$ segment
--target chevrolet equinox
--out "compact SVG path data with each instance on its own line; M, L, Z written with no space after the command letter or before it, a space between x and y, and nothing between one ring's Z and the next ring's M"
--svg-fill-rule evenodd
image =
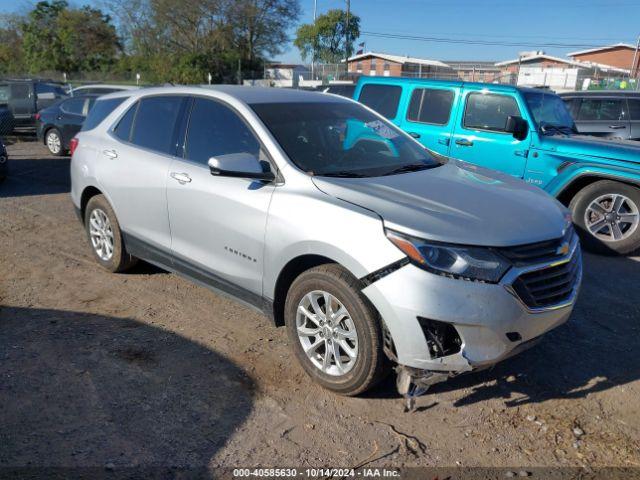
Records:
M268 315L278 325L285 325L299 363L316 382L335 392L352 396L371 388L395 363L399 391L407 396L458 374L490 366L533 345L544 333L568 320L581 282L581 251L566 208L541 190L503 174L436 155L369 108L343 97L285 89L218 86L206 87L172 87L115 93L99 98L71 147L72 199L85 228L96 261L111 272L122 272L141 259L232 297Z

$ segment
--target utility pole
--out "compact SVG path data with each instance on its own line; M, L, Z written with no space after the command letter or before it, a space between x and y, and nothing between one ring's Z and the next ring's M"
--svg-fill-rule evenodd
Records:
M638 68L637 61L638 55L640 48L640 37L639 35L637 42L630 71L630 77L633 78L639 77L638 75L640 68ZM635 74L634 72L635 69Z
M350 0L346 0L346 6L347 4L346 13L346 18L345 39L346 43L345 48L346 55L345 66L346 71L348 71L348 63L350 55L349 33L350 13Z
M315 68L316 50L317 45L316 44L316 38L314 38L313 47L312 59L311 68L311 80L315 80L314 72ZM315 27L317 16L317 0L314 0L313 15L313 19L314 25Z

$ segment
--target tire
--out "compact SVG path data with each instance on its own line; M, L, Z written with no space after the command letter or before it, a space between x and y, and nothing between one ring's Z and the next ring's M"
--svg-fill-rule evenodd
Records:
M65 149L64 151L62 137L59 130L55 128L51 128L45 133L44 142L51 154L57 156L61 156L65 154Z
M122 272L130 268L137 263L137 258L127 253L123 240L120 228L115 214L109 203L103 195L96 195L90 199L86 207L84 219L85 228L91 249L95 258L102 267L111 272ZM105 237L109 237L108 232L110 232L111 248L107 248L104 243ZM96 236L96 230L101 234ZM99 227L92 231L95 226Z
M298 361L309 376L326 389L343 395L352 396L365 392L381 380L389 370L389 362L383 351L383 337L378 313L362 293L358 280L342 267L336 264L326 264L308 270L295 279L288 292L285 304L285 321L288 334ZM331 330L331 326L318 327L319 322L314 323L309 317L298 313L300 304L307 304L312 295L317 295L317 304L323 316L324 298L322 292L332 296L332 310L340 311L340 303L346 310L347 315L336 319L338 326L333 334L323 334L322 328ZM335 354L330 353L330 363L326 369L321 367L322 360L326 355L328 342L337 350L342 370L338 366ZM320 331L315 335L299 336L297 323L299 314L302 328ZM307 346L318 343L313 360L304 352L303 341L309 342ZM354 329L357 336L357 344L352 338L348 339L337 332L352 332ZM344 345L356 352L355 359L347 355ZM308 312L313 314L313 304L309 304Z
M602 180L591 184L579 191L572 199L569 207L572 212L573 220L579 231L583 246L588 250L592 252L611 255L628 255L640 249L640 189L636 187L619 182L607 180ZM613 208L616 198L620 205L618 212L608 211ZM594 203L600 206L603 213L598 213L593 207ZM590 232L598 227L602 221L602 226L595 234ZM611 226L610 220L616 224L617 228Z

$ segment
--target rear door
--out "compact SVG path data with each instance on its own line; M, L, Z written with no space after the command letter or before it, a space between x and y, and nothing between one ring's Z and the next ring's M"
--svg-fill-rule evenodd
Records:
M453 107L456 103L458 89L451 87L427 87L415 86L411 90L406 114L401 119L401 128L417 139L426 147L443 155L448 155L454 122Z
M98 176L112 203L128 242L136 249L144 249L147 258L153 259L155 255L161 255L163 264L170 259L170 237L166 196L166 188L169 166L175 157L178 128L184 114L184 107L188 97L175 95L156 95L142 98L128 109L110 133L99 154L101 158L97 164L99 169Z
M18 119L30 118L33 113L35 113L35 98L32 89L32 84L27 82L17 82L15 83L10 83L10 97L9 106L14 116Z
M595 97L589 96L582 98L576 116L576 124L579 132L583 134L613 139L626 139L630 138L630 125L626 99L620 96L614 97Z
M461 102L450 149L451 157L489 168L502 171L519 178L523 177L525 170L531 138L530 132L524 140L520 141L516 140L512 134L505 132L505 127L508 116L523 116L526 109L520 102L520 97L513 92L490 92L484 89L465 88L462 95Z
M167 182L168 208L172 240L172 252L176 267L185 270L196 278L204 276L206 282L243 298L253 304L262 293L264 238L268 209L274 185L243 178L212 176L207 163L211 157L230 154L248 153L262 160L269 161L255 134L238 112L225 103L212 98L194 97L183 146L184 156L171 162Z

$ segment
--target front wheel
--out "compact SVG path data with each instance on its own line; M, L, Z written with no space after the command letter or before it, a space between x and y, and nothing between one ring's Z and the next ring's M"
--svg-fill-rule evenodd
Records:
M607 180L602 180L589 185L578 192L572 200L570 204L574 222L580 230L584 247L589 250L597 253L627 255L632 253L640 248L640 189L623 183Z
M361 292L357 280L348 271L336 264L328 264L313 268L301 274L292 284L287 295L285 307L285 320L289 336L298 360L308 375L325 388L344 395L357 395L369 389L377 383L388 370L388 362L383 352L383 339L378 314Z

